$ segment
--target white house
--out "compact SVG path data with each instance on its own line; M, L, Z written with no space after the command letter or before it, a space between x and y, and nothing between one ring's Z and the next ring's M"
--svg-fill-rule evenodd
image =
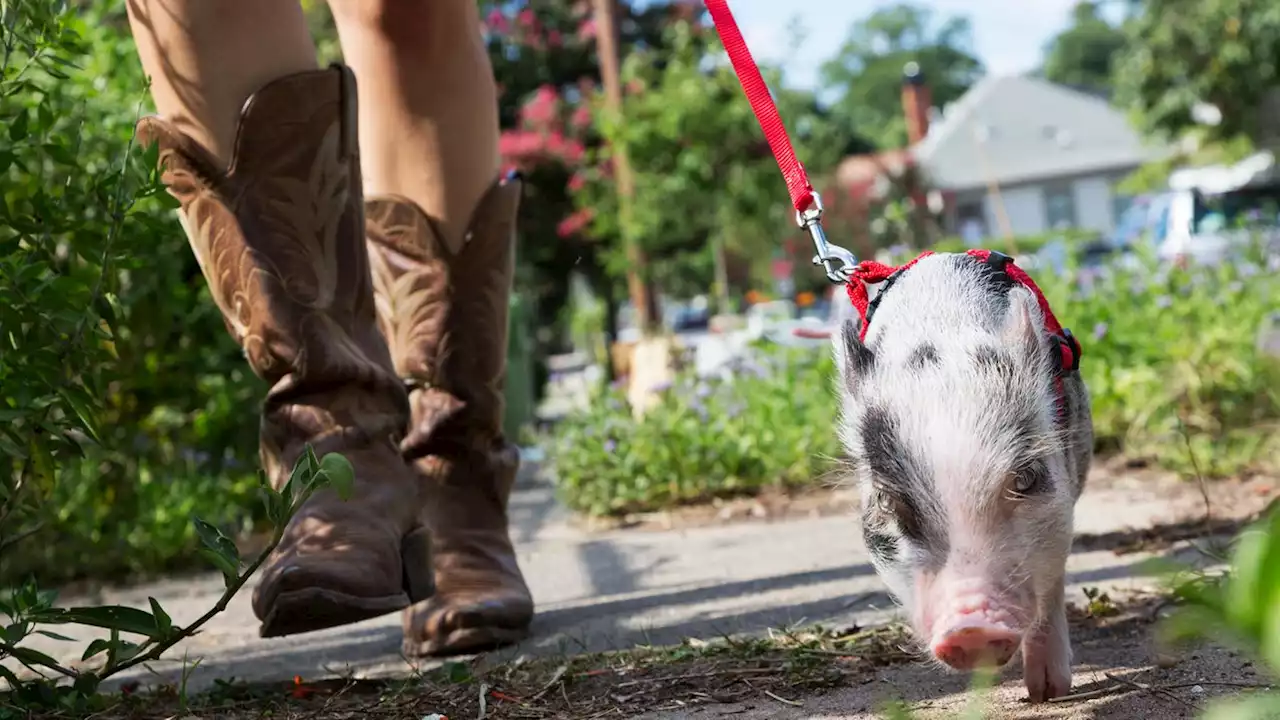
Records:
M944 232L958 234L980 233L983 237L1003 234L1006 228L1016 235L1035 234L1066 227L1109 232L1130 199L1115 190L1118 182L1139 166L1164 154L1164 149L1148 145L1129 124L1123 113L1096 96L1036 78L1020 76L990 76L978 82L970 91L940 113L935 111L924 137L911 151L932 188L942 191L945 201Z

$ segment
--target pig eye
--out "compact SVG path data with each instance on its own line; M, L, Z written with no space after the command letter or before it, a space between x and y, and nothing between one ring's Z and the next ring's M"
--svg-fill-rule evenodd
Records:
M1049 480L1047 469L1042 463L1033 463L1013 473L1012 482L1012 489L1018 496L1027 496L1039 494L1048 489Z

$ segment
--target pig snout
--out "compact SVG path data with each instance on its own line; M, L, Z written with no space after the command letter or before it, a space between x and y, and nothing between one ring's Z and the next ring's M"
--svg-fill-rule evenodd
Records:
M939 608L941 612L933 623L929 637L929 647L934 658L955 670L968 671L981 666L1001 667L1009 662L1022 644L1023 632L1019 629L1023 624L1016 613L999 594L976 589L962 590L958 594L944 588Z

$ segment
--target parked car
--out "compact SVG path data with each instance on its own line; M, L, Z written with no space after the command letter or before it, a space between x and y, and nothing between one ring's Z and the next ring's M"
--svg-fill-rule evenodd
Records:
M1235 165L1184 169L1170 176L1170 189L1154 208L1156 212L1150 236L1158 257L1164 261L1180 264L1215 264L1236 259L1245 254L1255 239L1261 240L1266 254L1280 254L1280 179L1275 172L1274 157L1269 153L1259 153Z

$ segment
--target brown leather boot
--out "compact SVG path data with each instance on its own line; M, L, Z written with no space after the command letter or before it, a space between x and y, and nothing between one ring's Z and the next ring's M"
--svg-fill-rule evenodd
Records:
M357 145L355 78L348 68L336 66L277 78L249 98L242 110L232 161L225 169L200 145L160 118L143 118L138 127L143 143L158 142L165 185L180 204L184 227L228 328L242 347L253 370L270 385L262 411L260 455L269 480L279 490L308 442L318 455L341 452L355 469L354 494L345 503L330 489L311 496L288 525L282 541L266 563L252 599L265 638L347 624L401 609L430 595L429 536L418 519L422 493L417 479L397 450L409 415L408 400L378 329L365 241L362 191Z
M379 315L397 370L409 385L413 424L401 448L427 487L422 519L431 531L436 587L435 596L404 611L404 653L414 656L475 652L514 642L526 637L533 613L532 599L517 563L508 530L507 504L519 463L518 449L502 436L509 292L513 277L515 226L523 182L514 176L499 180L481 201L459 247L448 247L430 220L412 201L394 195L368 199L366 206L368 239Z

